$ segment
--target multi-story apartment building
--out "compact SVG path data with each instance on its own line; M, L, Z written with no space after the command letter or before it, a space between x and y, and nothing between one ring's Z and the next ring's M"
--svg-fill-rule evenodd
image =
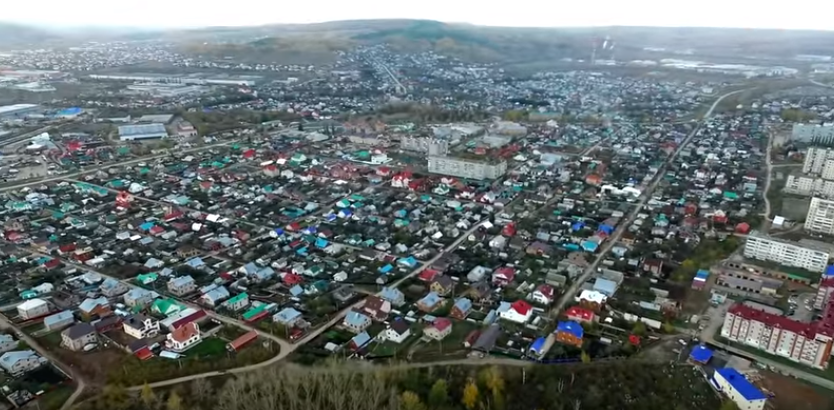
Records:
M791 139L794 141L824 145L828 145L834 143L834 126L829 125L807 124L793 124Z
M821 281L814 300L814 308L820 310L821 310L830 303L834 294L834 276L825 276Z
M787 358L791 360L814 368L823 369L827 368L834 342L834 331L823 322L808 324L795 321L787 317L765 312L743 304L735 304L727 312L721 332L721 336L729 340L759 349L771 354ZM834 310L830 304L828 310Z
M804 226L807 231L820 233L829 235L834 234L834 201L815 197L811 201Z
M826 167L827 161L834 160L834 150L828 148L812 147L807 150L804 162L802 172L808 174L821 174Z
M799 195L808 196L815 195L826 199L834 198L834 181L826 180L822 178L817 178L808 176L794 175L789 175L786 180L784 192Z
M452 176L477 180L492 179L496 179L504 175L507 170L507 165L506 161L499 161L495 162L451 157L435 156L428 156L428 171L432 173Z
M435 138L410 136L408 137L403 137L400 142L400 146L403 150L420 152L425 153L429 156L444 156L448 154L450 145L448 140Z
M830 247L820 242L803 240L799 242L792 242L766 236L754 231L748 236L743 255L748 258L774 262L786 266L802 268L814 272L823 272L828 264L830 255L829 251Z

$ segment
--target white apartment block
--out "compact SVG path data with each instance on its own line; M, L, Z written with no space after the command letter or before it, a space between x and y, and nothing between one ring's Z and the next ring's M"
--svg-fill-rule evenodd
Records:
M798 195L809 196L813 195L825 198L834 198L834 181L826 180L822 178L817 178L806 176L789 175L786 180L784 192Z
M774 262L785 266L802 268L814 272L823 272L828 264L830 254L824 244L810 241L791 242L764 236L755 231L748 236L743 253L745 257L755 259Z
M829 235L834 234L834 201L815 197L811 200L804 227L807 231L820 233Z
M825 165L823 167L820 176L821 174L822 179L827 180L834 180L834 159L829 159L825 161Z
M834 150L826 148L813 147L808 149L803 166L803 173L809 174L821 174L828 160L834 160Z
M820 369L825 369L828 365L834 341L829 334L819 333L815 324L807 324L794 321L786 317L772 314L741 304L735 304L727 311L721 332L721 336L729 340L759 349L773 355L784 357L801 364Z

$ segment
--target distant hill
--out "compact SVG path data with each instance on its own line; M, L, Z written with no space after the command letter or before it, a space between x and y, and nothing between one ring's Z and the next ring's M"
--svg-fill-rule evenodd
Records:
M615 44L616 59L657 58L658 54L646 54L645 48L665 48L669 53L693 50L693 56L716 57L735 59L770 57L791 57L797 54L813 54L834 55L834 32L734 29L633 27L555 28L532 28L490 27L422 20L353 20L304 25L279 25L238 28L211 28L172 33L178 40L184 40L190 44L186 49L207 56L224 56L276 61L289 54L302 58L306 51L321 58L335 50L345 50L357 45L387 43L396 49L409 51L432 50L466 60L499 61L550 61L566 57L588 59L593 46L609 36ZM232 44L215 44L221 38Z

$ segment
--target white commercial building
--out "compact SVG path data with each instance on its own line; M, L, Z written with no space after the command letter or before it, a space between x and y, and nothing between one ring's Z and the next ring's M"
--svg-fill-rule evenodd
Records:
M41 108L35 104L13 104L15 105L0 106L0 119L11 119L24 118L26 115L35 113Z
M748 236L744 249L744 256L748 258L775 262L781 265L800 268L815 272L823 272L828 264L830 254L828 245L814 241L808 241L792 242L765 236L755 231Z
M145 124L141 125L127 125L118 127L119 136L122 141L133 140L155 139L168 138L168 132L163 124Z
M721 369L716 369L713 378L716 387L738 406L739 410L762 410L765 408L767 397L762 391L757 388L743 375L733 368L723 368Z
M804 226L807 231L820 233L829 235L834 234L834 201L815 197L811 201Z
M721 336L729 340L752 347L773 355L780 356L801 364L820 369L826 369L831 355L832 343L831 332L818 323L802 323L783 316L763 311L737 302L727 312L721 331Z

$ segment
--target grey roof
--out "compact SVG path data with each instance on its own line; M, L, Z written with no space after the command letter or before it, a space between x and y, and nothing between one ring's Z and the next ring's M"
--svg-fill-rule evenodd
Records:
M73 340L78 339L92 333L95 333L95 328L88 323L80 323L68 328L61 333L66 334L69 338Z
M45 326L49 326L53 324L58 323L68 319L73 319L73 314L70 310L65 310L52 315L45 317L43 323Z
M167 134L167 130L163 124L143 124L141 125L130 125L122 126L118 127L118 131L120 136L130 136L150 134Z
M499 326L495 324L493 324L484 331L483 332L474 343L473 348L475 350L480 350L485 352L489 352L496 344L497 340L501 333L501 330Z

